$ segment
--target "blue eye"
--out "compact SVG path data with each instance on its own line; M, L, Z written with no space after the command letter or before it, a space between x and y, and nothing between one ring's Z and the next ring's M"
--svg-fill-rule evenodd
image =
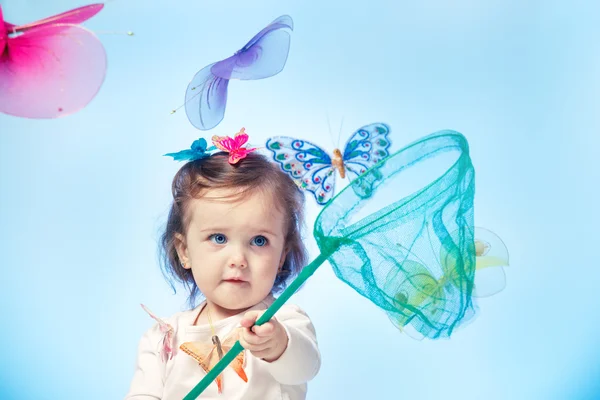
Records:
M210 240L217 244L223 244L227 242L227 239L225 235L221 234L213 234L209 236Z
M254 238L253 237L252 243L257 246L260 247L266 246L268 242L267 238L264 237L259 235Z

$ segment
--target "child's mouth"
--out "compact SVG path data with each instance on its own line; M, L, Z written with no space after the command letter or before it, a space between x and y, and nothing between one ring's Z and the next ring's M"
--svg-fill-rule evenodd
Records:
M223 281L236 284L242 284L247 282L243 280L235 278L230 278L232 279L226 279Z

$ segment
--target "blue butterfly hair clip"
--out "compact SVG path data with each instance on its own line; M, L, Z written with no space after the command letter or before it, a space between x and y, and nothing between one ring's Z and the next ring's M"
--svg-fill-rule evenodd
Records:
M172 156L175 161L193 161L207 157L208 157L217 149L214 145L207 149L207 141L203 138L199 138L193 142L190 149L183 150L176 153L168 153L163 156Z

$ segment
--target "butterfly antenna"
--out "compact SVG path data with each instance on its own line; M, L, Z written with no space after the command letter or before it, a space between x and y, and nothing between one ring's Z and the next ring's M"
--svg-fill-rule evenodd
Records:
M115 31L95 31L96 34L104 35L108 35L112 34L117 35L122 35L133 36L136 34L132 31L123 32Z
M172 110L171 110L170 114L174 114L185 105L185 103L176 108Z
M333 142L332 131L329 116L327 111L326 115L327 119L328 129L330 139ZM331 143L334 145L335 148L335 143Z
M188 102L196 97L202 93L202 90L196 90L200 87L201 88L203 88L203 86L197 86L190 89L197 92L183 103L183 104L176 108L171 111L170 114L174 114L180 109L185 106Z
M341 135L342 129L343 128L344 116L342 116L342 118L339 131L338 133L337 144L337 148L339 148Z

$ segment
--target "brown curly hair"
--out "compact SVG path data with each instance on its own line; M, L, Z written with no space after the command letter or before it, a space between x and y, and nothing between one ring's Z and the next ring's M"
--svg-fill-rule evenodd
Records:
M277 294L284 290L288 283L295 278L307 262L307 251L302 241L301 232L304 222L304 195L292 179L261 154L251 153L233 165L228 162L228 153L220 152L205 158L188 162L176 173L172 183L172 192L173 198L164 232L161 236L159 249L162 271L176 293L174 281L180 282L189 292L188 303L191 308L196 307L196 301L201 294L194 280L191 269L183 269L176 248L176 233L184 236L190 221L189 209L190 200L201 198L207 190L227 188L240 189L234 200L242 199L259 189L273 195L276 206L283 212L286 223L285 247L287 255L283 265L275 280L272 293Z

